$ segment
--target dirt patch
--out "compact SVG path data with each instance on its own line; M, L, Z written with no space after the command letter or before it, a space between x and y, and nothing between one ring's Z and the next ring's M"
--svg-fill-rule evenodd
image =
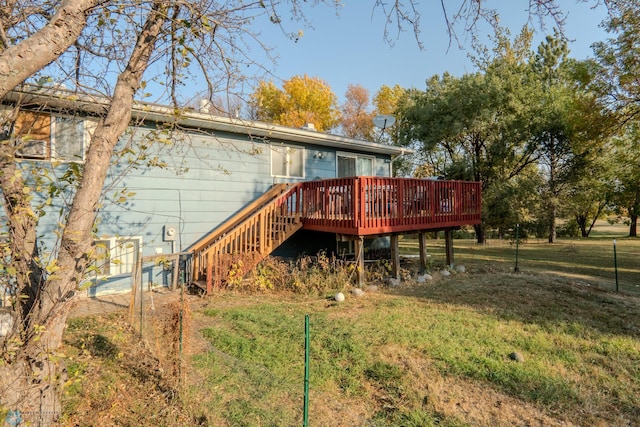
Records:
M428 359L419 354L408 354L404 349L395 347L388 347L381 350L382 358L404 369L406 374L417 387L423 391L422 403L425 408L452 418L463 420L471 425L503 427L518 426L576 426L571 421L549 415L542 409L495 390L488 386L440 375Z

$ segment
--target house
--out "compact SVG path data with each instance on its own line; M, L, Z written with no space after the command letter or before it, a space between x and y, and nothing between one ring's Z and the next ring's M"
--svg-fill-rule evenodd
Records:
M365 236L396 235L400 232L453 228L478 222L480 217L480 188L478 183L451 183L416 180L399 181L391 178L394 160L406 153L406 149L317 132L311 127L300 129L213 115L205 111L186 111L176 114L168 107L151 104L136 104L132 124L121 140L106 182L96 232L99 260L88 278L90 296L131 290L134 269L141 286L168 286L176 281L175 254L190 254L187 272L193 281L204 281L208 291L224 277L219 263L231 263L251 248L255 261L278 249L286 251L285 240L297 251L299 242L320 241L335 245L337 240L352 241L362 251L360 244ZM64 195L65 173L80 165L105 101L59 89L27 87L13 92L4 102L21 104L22 110L13 130L18 156L25 166L50 170ZM61 207L54 204L42 220L43 239L55 239L53 232ZM294 239L301 233L315 233L313 238ZM438 196L448 207L434 202Z

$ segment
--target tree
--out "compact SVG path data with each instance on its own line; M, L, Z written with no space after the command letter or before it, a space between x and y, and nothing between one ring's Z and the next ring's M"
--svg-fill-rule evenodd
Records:
M55 421L55 415L60 413L59 395L64 372L55 353L61 344L61 339L72 297L79 286L90 260L93 227L103 184L115 145L129 123L134 94L139 87L157 38L166 20L167 7L160 1L152 5L137 42L133 48L126 69L119 75L111 105L95 132L87 155L84 172L79 182L71 205L68 210L66 225L60 230L61 238L57 257L42 265L37 242L37 216L32 205L31 186L22 176L16 164L9 139L3 141L0 162L0 182L4 198L4 208L8 220L10 260L4 264L5 270L14 272L17 300L14 305L18 320L13 335L5 340L4 363L0 368L4 403L16 405L33 413L40 411L42 424L48 425Z
M640 4L634 0L613 0L609 2L610 8L609 18L605 21L605 28L615 36L605 42L594 43L594 51L601 65L600 82L604 87L606 92L606 99L611 109L615 109L621 114L624 121L640 121L640 64L638 60L640 53Z
M401 109L399 108L408 91L397 84L392 87L385 85L381 86L373 97L374 115L391 115L395 117L397 123L401 122ZM375 137L377 141L397 145L398 143L398 132L399 126L395 126L390 129L385 129L383 133L381 129L376 129L377 134Z
M317 131L326 131L335 127L339 121L339 110L337 104L337 98L327 83L319 78L305 76L296 76L284 81L282 89L277 88L272 81L267 82L261 81L252 96L252 102L258 119L286 126L297 127L302 127L307 124L313 124Z
M541 43L532 64L539 85L535 102L537 106L533 111L533 136L537 143L541 167L546 180L545 193L546 206L545 212L548 223L548 242L553 243L556 238L556 221L558 217L561 200L573 199L575 212L565 212L575 217L584 235L587 236L587 222L590 217L595 221L606 205L606 198L602 195L603 186L598 184L600 177L586 183L588 178L593 177L602 146L608 137L610 126L609 115L597 101L597 95L591 89L588 82L589 78L583 71L588 65L569 60L566 42L557 33L553 36L547 36L545 41Z
M345 97L345 102L342 106L340 123L344 134L349 137L370 141L374 141L373 124L374 113L367 111L369 104L369 92L363 86L357 85L349 85Z
M637 167L638 131L640 120L640 63L638 59L640 52L640 3L630 0L615 0L610 2L610 14L605 23L605 27L612 37L606 41L594 44L594 51L600 67L594 86L596 90L602 93L601 98L609 108L618 114L619 122L617 128L620 135L612 144L613 166L615 174L613 201L618 212L629 216L629 236L637 237L637 220L640 213L640 175Z
M637 237L637 224L640 213L640 125L635 123L627 126L625 133L619 137L614 138L611 151L612 155L612 167L614 171L612 175L616 178L610 188L613 188L613 202L618 212L628 217L629 229L629 237Z
M206 81L212 94L216 88L215 80L234 82L243 57L242 40L260 41L251 31L250 23L262 17L278 24L279 5L294 5L294 15L301 13L297 2L228 3L228 8L205 1L178 2L144 1L133 4L114 1L65 0L61 4L13 2L3 5L0 17L0 94L2 98L23 81L65 83L86 96L94 96L100 117L87 151L83 167L65 166L62 174L71 184L63 188L71 192L72 202L64 206L59 228L53 232L60 236L57 246L44 254L38 242L38 219L47 213L46 205L33 195L44 185L46 171L16 161L12 130L21 106L19 101L9 117L3 119L1 128L10 130L3 133L0 145L0 189L7 223L0 243L3 255L0 266L10 277L8 282L15 292L13 307L15 319L10 335L3 338L0 368L0 389L2 405L35 415L38 425L52 425L60 413L60 395L64 381L64 367L58 353L67 316L88 267L96 257L92 232L95 226L107 170L117 152L116 146L131 120L132 105L141 88L156 82L168 88L168 95L175 103L179 102L178 89L185 76L196 74ZM166 63L166 74L146 79L150 65L160 59ZM54 181L46 186L53 197L62 193L63 183ZM109 76L118 69L116 81ZM226 52L235 52L237 57L229 57Z
M482 181L485 207L493 204L487 197L496 196L496 203L503 202L502 191L488 191L494 184L511 179L536 160L528 131L528 101L531 97L530 71L527 63L531 33L525 29L512 44L504 34L498 34L493 56L487 53L482 65L485 71L466 75L459 78L446 74L429 78L425 92L413 91L401 114L401 142L406 145L416 144L425 157L437 157L444 160L436 174L451 179L467 179ZM493 212L485 209L483 213L483 224L476 227L476 235L479 243L484 242L484 228Z

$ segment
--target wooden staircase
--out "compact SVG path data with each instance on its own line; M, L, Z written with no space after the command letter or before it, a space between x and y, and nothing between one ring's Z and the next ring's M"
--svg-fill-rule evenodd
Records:
M219 288L230 280L240 279L274 250L303 226L300 211L301 194L302 188L300 184L277 184L258 199L248 205L222 225L192 245L194 281L198 283L206 283L206 293Z

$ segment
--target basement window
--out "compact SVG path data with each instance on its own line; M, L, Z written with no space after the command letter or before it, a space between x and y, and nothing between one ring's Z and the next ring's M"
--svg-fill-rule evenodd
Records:
M95 240L95 257L93 270L99 276L113 276L131 274L138 260L141 249L141 237L113 237Z
M274 176L281 177L304 178L304 148L288 146L281 145L283 146L271 146L271 175Z

